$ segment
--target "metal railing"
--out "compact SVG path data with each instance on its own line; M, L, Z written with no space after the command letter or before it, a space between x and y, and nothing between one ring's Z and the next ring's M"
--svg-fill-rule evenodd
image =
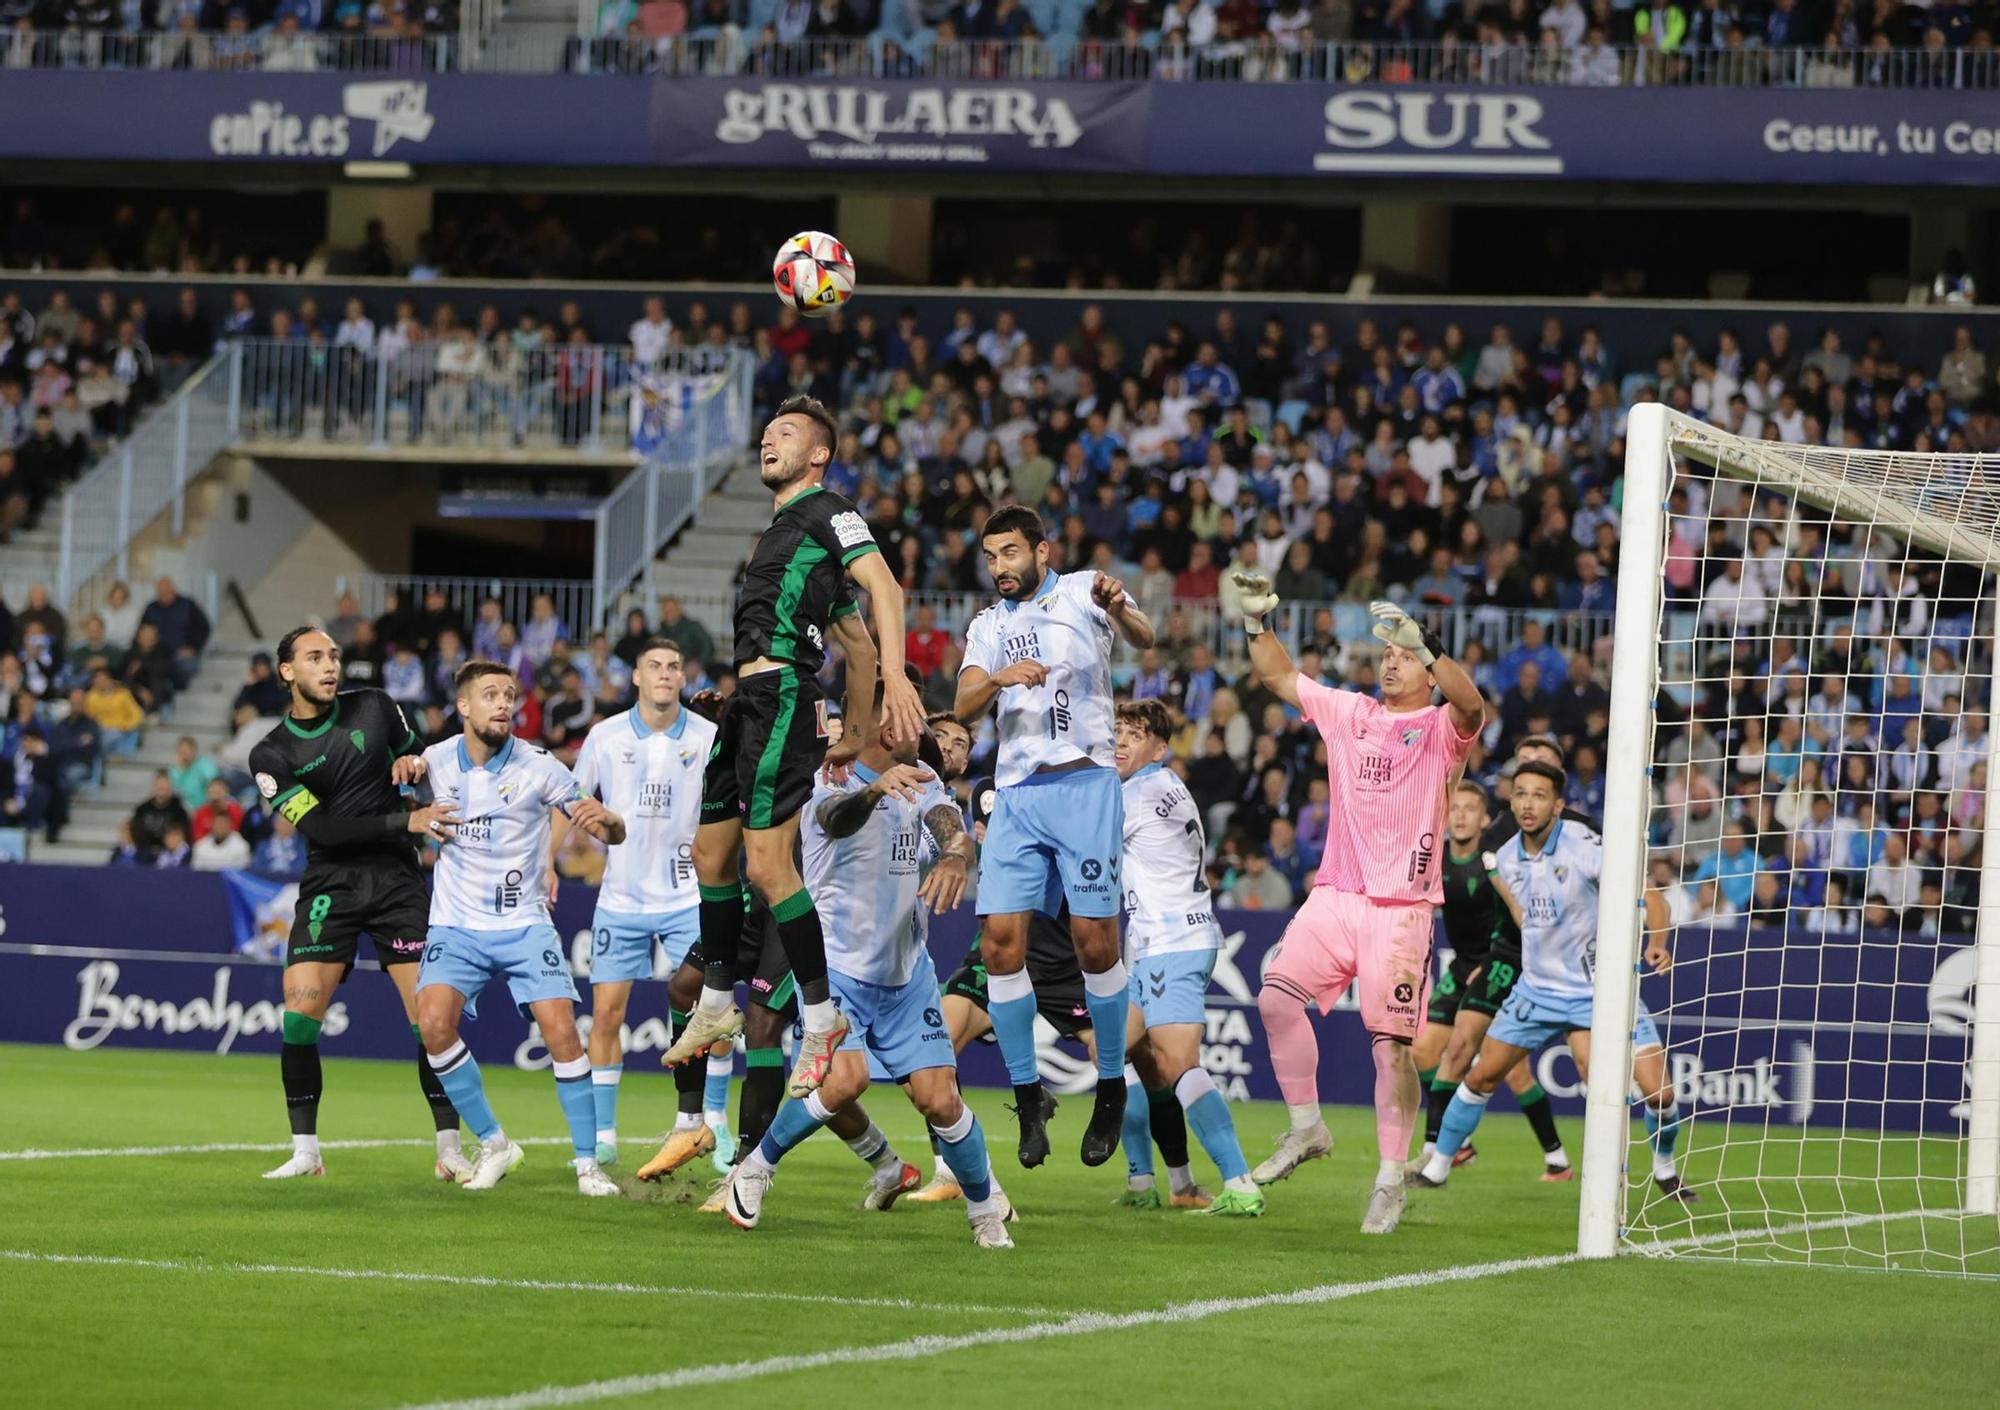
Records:
M66 611L75 608L77 591L93 577L111 567L119 579L128 576L131 544L162 511L169 514L172 534L182 530L186 486L235 438L234 359L218 356L191 375L169 399L142 417L128 439L102 458L63 494L55 599Z
M1007 41L936 41L931 33L783 42L733 26L690 31L670 38L561 36L490 28L497 6L490 1L464 14L458 32L417 34L107 33L78 30L18 30L0 36L0 68L98 70L575 73L948 80L1282 81L1345 85L1435 84L1515 87L1644 85L2000 89L2000 52L1967 48L1862 50L1811 48L1704 48L1665 53L1648 46L1563 49L1502 42L1381 43L1365 40L1291 47L1265 35L1189 48L1176 36L1147 35L1140 43L1104 42L1063 35Z
M694 378L751 377L747 354L731 348L673 350L656 362L637 359L629 347L576 344L520 350L505 335L483 343L469 337L425 342L383 354L378 349L336 345L317 335L311 338L239 340L243 439L248 441L489 449L545 449L642 455L648 445L648 412L668 384Z
M439 591L470 633L485 602L490 599L498 603L501 621L519 624L528 621L535 597L546 595L551 599L556 617L563 622L574 642L586 641L596 617L594 586L589 580L536 579L424 575L362 574L337 578L335 595L353 594L361 615L374 619L397 612L406 613L421 611L426 594Z

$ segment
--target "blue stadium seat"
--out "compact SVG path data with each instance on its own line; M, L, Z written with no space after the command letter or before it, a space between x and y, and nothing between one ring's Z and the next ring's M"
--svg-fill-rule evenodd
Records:
M1276 409L1276 419L1285 423L1295 436L1299 431L1305 417L1311 409L1311 404L1305 401L1295 399L1282 402Z
M1634 372L1628 374L1621 380L1619 392L1622 404L1628 406L1632 404L1639 389L1648 386L1657 387L1657 379L1651 372Z
M1244 404L1248 412L1251 426L1256 430L1268 436L1273 417L1272 403L1266 399L1245 397Z

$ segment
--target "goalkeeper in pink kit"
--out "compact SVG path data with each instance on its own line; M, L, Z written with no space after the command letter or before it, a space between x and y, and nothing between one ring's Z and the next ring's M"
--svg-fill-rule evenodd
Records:
M1434 908L1440 902L1446 797L1484 721L1484 700L1467 672L1443 654L1441 643L1393 603L1371 603L1382 651L1379 699L1327 687L1298 673L1284 647L1263 625L1278 600L1265 574L1238 572L1251 665L1259 682L1301 713L1319 731L1327 750L1332 822L1313 888L1288 927L1258 996L1275 1073L1292 1121L1272 1156L1252 1173L1260 1185L1282 1179L1304 1161L1326 1155L1332 1144L1317 1101L1318 1048L1307 1008L1328 1012L1351 984L1358 985L1361 1014L1371 1036L1380 1163L1361 1233L1387 1234L1395 1230L1405 1203L1404 1169L1420 1108L1419 1086L1411 1050L1427 1005ZM1433 687L1443 691L1445 705L1431 704Z

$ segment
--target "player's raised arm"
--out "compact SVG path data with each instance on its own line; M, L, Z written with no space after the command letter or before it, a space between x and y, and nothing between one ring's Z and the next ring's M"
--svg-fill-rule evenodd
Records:
M883 717L894 740L918 739L923 731L923 705L914 687L908 682L903 668L906 636L904 594L881 554L877 551L854 559L847 570L857 586L869 594L871 613L874 620L879 673L884 685Z
M963 898L969 882L974 849L964 827L963 816L955 800L937 802L923 816L924 824L938 846L941 855L925 877L919 889L919 900L931 905L934 914L942 914L956 907Z
M1231 577L1242 591L1243 625L1247 635L1251 667L1257 682L1287 704L1298 709L1297 669L1282 643L1266 627L1264 618L1276 608L1279 600L1267 575L1261 572L1236 571Z
M877 729L875 714L877 684L880 677L880 659L873 638L856 610L832 618L828 628L843 652L846 672L842 739L826 753L826 763L836 768L856 759L867 740L874 739Z
M1378 619L1372 633L1378 640L1410 650L1429 671L1446 698L1454 728L1462 739L1471 736L1484 726L1485 700L1468 673L1446 654L1441 640L1432 632L1424 628L1393 602L1378 600L1370 603L1370 612Z
M1145 613L1139 609L1119 579L1099 572L1093 576L1092 599L1108 616L1121 637L1134 647L1142 650L1153 645L1156 639L1155 628Z

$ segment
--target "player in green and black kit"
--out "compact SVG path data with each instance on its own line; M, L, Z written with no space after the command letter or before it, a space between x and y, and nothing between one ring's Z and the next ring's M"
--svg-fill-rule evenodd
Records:
M882 707L891 738L914 741L923 734L923 708L904 672L904 595L853 503L821 485L838 435L832 415L813 397L793 397L779 406L760 443L760 478L774 494L774 518L751 555L735 609L734 642L738 687L723 714L704 781L701 823L695 845L705 977L700 1005L663 1060L671 1066L703 1057L714 1042L731 1040L744 1022L731 997L744 912L737 865L740 847L752 884L775 918L798 990L805 1023L787 1093L801 1099L818 1088L848 1025L830 1000L821 925L794 858L800 815L822 764L845 766L875 734L875 688L878 672L885 685ZM816 678L831 634L847 657L846 732L840 745L828 750L824 703ZM846 578L869 595L880 651L871 642L847 594Z
M291 707L284 721L251 750L250 762L261 797L305 837L309 851L286 955L281 1071L293 1137L294 1155L264 1178L322 1175L316 1118L323 1085L317 1040L335 991L353 969L361 932L370 934L378 961L396 985L415 1035L414 987L427 936L429 897L417 858L420 837L447 838L456 819L439 805L406 812L398 787L421 777L420 741L394 700L378 689L336 694L341 680L340 649L325 632L304 626L288 633L276 647L277 672L291 690ZM418 1042L416 1064L437 1132L436 1178L463 1181L473 1172L460 1153L458 1116Z

